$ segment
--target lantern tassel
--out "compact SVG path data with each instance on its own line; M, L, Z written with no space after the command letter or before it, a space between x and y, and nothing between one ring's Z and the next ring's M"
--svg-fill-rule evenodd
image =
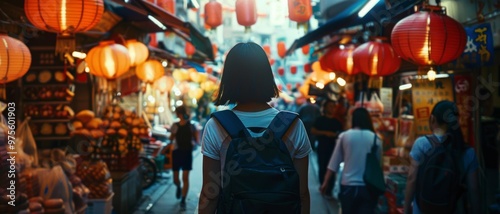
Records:
M56 50L56 54L60 54L61 58L64 57L65 53L72 53L76 48L76 44L75 37L72 35L58 35L57 38L55 52Z

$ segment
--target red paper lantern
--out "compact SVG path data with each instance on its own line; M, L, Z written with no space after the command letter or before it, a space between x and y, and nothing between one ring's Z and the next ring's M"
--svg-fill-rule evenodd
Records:
M312 67L310 63L305 63L307 64L304 64L303 68L305 73L311 73L312 71Z
M290 91L292 90L292 84L291 83L287 83L286 86L287 90Z
M196 51L195 47L189 42L185 42L185 52L188 57L192 57L192 56Z
M148 0L148 2L156 4L159 7L172 14L173 15L175 15L176 11L176 4L175 0Z
M303 85L300 83L296 83L295 87L297 88L297 89L301 87Z
M31 65L31 60L32 60L30 51L26 45L21 41L2 33L0 36L0 84L4 84L16 80L20 78L27 73Z
M104 12L104 0L73 0L69 1L53 0L24 0L24 11L28 20L37 28L46 31L58 33L55 49L57 53L70 53L74 51L76 47L76 43L74 37L74 33L87 31L93 28L101 19Z
M358 73L359 73L359 69L355 66L354 65L353 53L355 48L357 48L353 45L346 45L338 51L337 50L333 56L334 60L333 69L335 71L340 71L345 73L349 75L354 75Z
M458 58L463 52L467 41L467 37L463 26L458 22L445 14L441 7L431 6L424 6L423 11L418 12L403 19L396 24L391 35L391 42L396 53L403 59L422 66L435 65L441 65L452 61Z
M312 15L312 11L311 0L288 0L288 11L290 20L294 21L300 24L301 23L307 23Z
M392 47L389 43L383 41L383 39L376 39L375 41L371 41L363 44L356 48L353 53L354 57L354 63L357 68L361 71L370 76L385 76L390 75L394 73L399 69L401 62L400 58L397 56Z
M305 45L301 47L302 52L304 55L308 55L310 51L310 46L309 45Z
M334 57L337 51L338 53L339 49L338 47L332 47L334 48L330 48L321 58L320 56L319 62L321 66L321 70L322 69L325 71L331 72L335 70L334 67Z
M281 84L278 84L277 87L279 91L282 91L283 87Z
M291 74L296 74L297 72L297 67L293 65L290 67L290 70Z
M282 58L284 58L286 55L286 46L285 42L281 41L277 43L277 45L278 55Z
M205 24L211 27L211 29L214 29L222 24L222 4L214 0L211 0L211 1L205 4L204 11L204 16Z
M156 33L149 33L150 41L149 40L149 45L153 47L158 48L158 44L157 37Z
M278 68L278 74L281 76L283 76L285 72L284 68L283 67L279 67L281 68Z
M244 26L247 31L249 30L251 26L255 24L257 20L257 12L255 0L237 0L235 6L236 13L237 19L238 24Z
M73 0L69 1L51 0L24 0L24 8L26 16L31 23L36 27L42 30L56 33L65 34L65 33L72 34L77 32L81 32L89 30L99 22L104 12L104 4L103 0Z
M273 58L269 58L269 61L270 65L274 65L275 61Z
M271 49L269 45L264 45L262 46L267 55L270 56L271 54Z
M218 52L218 48L217 44L212 44L212 48L214 56L215 57L217 57Z

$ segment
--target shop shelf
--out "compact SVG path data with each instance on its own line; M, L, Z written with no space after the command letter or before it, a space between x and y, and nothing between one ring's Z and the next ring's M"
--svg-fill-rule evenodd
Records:
M61 140L69 140L70 138L70 136L34 136L35 140L40 141L44 141Z
M46 104L67 104L71 103L71 101L63 100L26 100L25 99L24 104L35 104L39 105Z
M31 121L29 122L38 123L60 123L58 122L63 123L72 121L70 119L58 118L33 118L29 120Z

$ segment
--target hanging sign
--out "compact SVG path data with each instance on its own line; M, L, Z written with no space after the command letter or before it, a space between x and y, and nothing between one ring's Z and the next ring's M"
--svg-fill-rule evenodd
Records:
M490 23L484 23L476 25L469 27L464 27L467 35L467 41L466 46L462 55L458 60L463 65L468 68L476 68L484 66L489 66L493 65L494 55L493 57L494 51L493 31Z
M392 104L393 96L393 92L392 88L388 87L382 87L380 90L380 98L383 105L384 106L383 117L391 117L392 115L392 111L393 107Z
M412 101L414 114L415 130L417 135L423 135L432 134L432 133L429 127L429 118L434 105L440 101L445 100L454 101L453 91L453 87L452 83L451 78L444 78L440 79L435 79L434 81L430 81L414 80L411 82L412 86Z
M472 118L472 114L475 107L472 97L473 92L472 89L472 80L471 76L467 75L456 75L454 78L454 89L456 97L456 102L459 112L459 122L465 141L469 143L470 146L474 146L472 131L473 130L472 123L473 125Z

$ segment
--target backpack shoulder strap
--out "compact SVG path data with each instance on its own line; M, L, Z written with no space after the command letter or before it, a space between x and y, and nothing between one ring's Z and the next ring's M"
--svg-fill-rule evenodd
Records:
M288 130L293 122L298 118L298 114L293 112L285 111L280 111L273 119L268 128L270 130L274 133L274 137L278 139L281 139L285 134Z
M246 128L241 121L232 110L224 110L212 113L212 117L214 117L222 126L230 136L232 138L236 138L242 135L242 130L246 135Z
M438 143L440 143L436 136L434 135L426 135L426 137L430 143L432 147L433 148L441 144Z

